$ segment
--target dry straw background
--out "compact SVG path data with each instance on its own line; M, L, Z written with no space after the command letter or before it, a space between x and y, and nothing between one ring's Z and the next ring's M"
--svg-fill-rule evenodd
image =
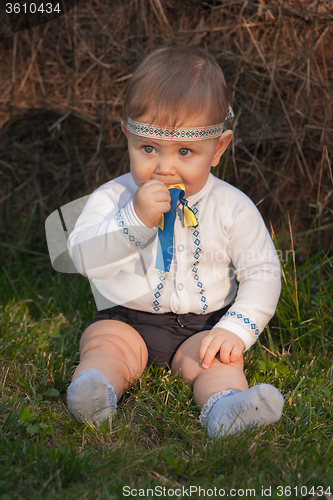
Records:
M128 80L143 57L157 47L180 43L206 47L217 59L225 73L236 117L233 122L234 140L228 154L217 168L215 174L242 189L257 205L267 224L271 222L278 236L290 222L297 245L311 232L318 243L329 250L333 229L333 180L330 160L333 156L333 4L331 0L213 0L80 0L77 7L61 18L39 27L2 37L0 56L0 215L10 232L13 219L18 216L23 220L34 210L34 229L41 229L47 216L61 205L93 191L98 185L129 170L126 143L120 128L121 105Z

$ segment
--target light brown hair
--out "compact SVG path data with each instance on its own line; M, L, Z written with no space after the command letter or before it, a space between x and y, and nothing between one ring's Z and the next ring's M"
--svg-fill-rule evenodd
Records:
M192 46L182 46L158 49L149 54L138 67L129 83L123 106L123 121L126 126L127 117L137 121L144 117L149 117L149 122L158 125L174 126L179 118L189 118L194 115L209 110L209 123L202 124L206 126L213 125L223 122L228 111L229 101L227 86L221 68L212 56L205 50ZM159 123L154 121L158 119Z

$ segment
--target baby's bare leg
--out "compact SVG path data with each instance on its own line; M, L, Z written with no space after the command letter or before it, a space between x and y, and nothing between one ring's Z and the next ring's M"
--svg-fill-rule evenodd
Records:
M194 400L202 411L200 417L201 423L207 430L209 437L219 437L258 425L268 425L279 420L281 416L284 402L283 398L277 389L268 384L260 384L248 389L247 381L243 372L243 362L242 358L231 364L223 364L216 356L209 369L203 369L199 359L199 352L201 341L210 332L206 331L192 336L181 345L175 354L172 365L172 372L179 371L183 380L190 383L193 388Z
M124 389L143 372L147 363L148 355L146 346L142 338L136 330L122 322L111 320L104 320L90 325L83 334L80 344L80 362L74 374L67 396L68 406L72 414L80 420L86 420L99 425L116 411L116 403L120 398Z
M211 396L219 392L226 390L232 390L239 392L247 390L248 386L243 370L243 359L241 358L236 362L228 365L223 363L215 357L209 369L203 369L199 357L199 352L201 341L209 332L204 331L194 335L188 339L180 346L175 355L172 364L172 372L179 372L183 380L190 384L193 388L193 397L200 410L201 410Z
M109 384L113 386L118 399L119 400L124 389L130 385L132 381L138 378L142 373L147 365L148 355L146 344L138 332L127 324L118 321L110 320L103 320L92 324L86 329L81 338L80 345L80 362L73 376L72 382L84 371L93 368L97 369L103 373Z

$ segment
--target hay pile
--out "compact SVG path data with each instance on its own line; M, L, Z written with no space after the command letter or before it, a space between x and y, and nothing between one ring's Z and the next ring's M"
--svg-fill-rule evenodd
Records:
M24 219L36 205L40 228L49 213L61 205L90 192L103 182L128 171L126 143L120 129L121 104L128 80L142 58L153 49L167 44L186 43L207 48L217 59L223 68L232 96L232 103L236 116L233 125L235 137L226 160L214 172L243 190L257 204L267 223L272 222L276 233L281 234L282 225L288 225L288 212L294 233L299 236L298 243L308 231L313 231L321 244L329 248L333 225L333 180L330 161L333 151L333 8L330 0L254 0L250 1L222 0L134 0L116 1L89 0L79 2L78 6L67 15L45 25L3 38L0 59L0 176L0 213L7 226L17 214Z

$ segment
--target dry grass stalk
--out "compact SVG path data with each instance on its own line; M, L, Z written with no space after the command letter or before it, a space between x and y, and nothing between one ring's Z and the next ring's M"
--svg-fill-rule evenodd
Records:
M236 118L233 125L234 141L225 166L220 165L216 172L241 188L257 203L266 221L271 220L278 235L283 221L288 224L288 211L295 234L304 234L311 230L316 219L322 245L329 246L332 223L332 195L333 183L330 162L333 151L333 23L333 8L330 1L280 0L235 1L161 0L127 0L118 4L93 0L80 3L72 13L46 25L4 38L0 55L0 70L3 77L0 82L0 212L6 222L19 213L23 219L37 203L41 226L47 215L60 205L89 192L105 181L128 170L126 145L120 129L121 106L127 83L140 60L153 49L166 44L183 43L206 47L217 59L224 70L231 92ZM315 217L320 206L320 220ZM321 162L324 148L326 161Z

